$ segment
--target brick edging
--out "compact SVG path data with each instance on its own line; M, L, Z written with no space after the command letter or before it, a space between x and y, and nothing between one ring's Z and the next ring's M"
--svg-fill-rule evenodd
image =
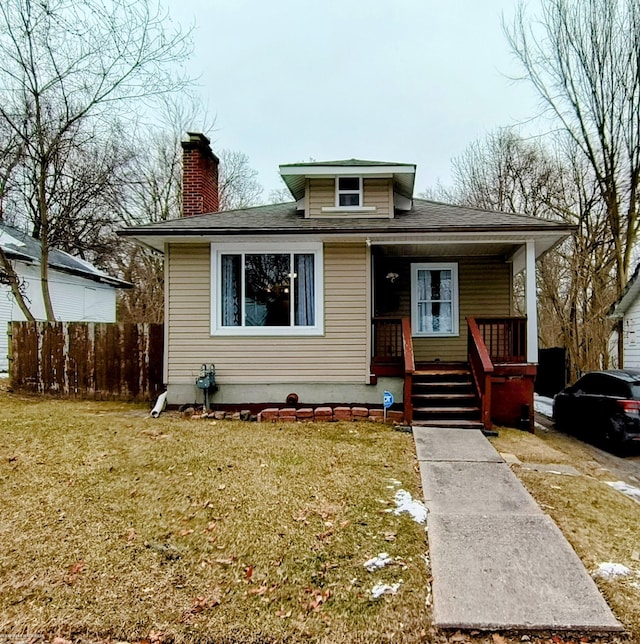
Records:
M319 407L289 408L265 408L259 413L257 418L258 422L312 422L361 421L384 422L384 409L375 408L371 409L363 406L317 406ZM387 411L387 422L394 423L402 423L405 415L400 411Z
M331 422L346 421L355 422L359 421L384 422L384 411L380 408L370 408L363 406L355 406L339 405L333 406L324 405L315 407L308 406L299 408L287 407L265 407L256 415L249 410L237 411L220 411L198 412L195 408L191 407L182 412L182 416L197 419L203 418L221 420L231 420L254 421L271 423L280 422ZM402 411L388 410L386 417L387 423L400 424L404 422L404 415Z

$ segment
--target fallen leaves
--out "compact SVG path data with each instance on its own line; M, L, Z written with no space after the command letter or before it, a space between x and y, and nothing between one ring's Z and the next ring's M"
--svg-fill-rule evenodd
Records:
M287 619L291 617L292 613L292 610L285 611L284 609L281 609L276 612L276 616L277 616L283 619Z
M233 556L226 558L219 558L215 559L215 562L222 565L232 565L237 559L237 557Z
M323 604L324 604L331 598L332 594L331 589L315 589L310 587L305 589L305 592L312 595L311 599L306 602L304 608L307 613L314 612L318 612Z
M66 583L69 585L73 585L85 568L85 564L83 560L79 560L79 561L69 567L69 575L67 576Z
M221 601L220 591L216 590L212 595L208 597L201 595L194 598L191 606L188 610L184 611L179 621L183 623L189 621L207 609L220 605Z

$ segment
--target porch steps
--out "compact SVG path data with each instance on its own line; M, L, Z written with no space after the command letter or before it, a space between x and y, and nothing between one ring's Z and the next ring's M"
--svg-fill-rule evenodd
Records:
M454 363L441 365L418 365L413 374L412 387L412 412L414 425L430 427L482 429L481 412L470 370L467 364Z
M479 421L469 420L444 420L413 420L412 425L423 427L442 428L466 429L481 430L484 432L483 424Z
M481 411L479 407L471 406L449 406L445 405L440 407L431 406L423 407L414 407L414 413L436 414L441 415L449 415L473 413Z

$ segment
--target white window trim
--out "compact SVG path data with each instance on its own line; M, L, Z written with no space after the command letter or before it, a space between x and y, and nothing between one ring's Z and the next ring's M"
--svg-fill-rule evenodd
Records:
M337 176L335 180L335 208L341 211L352 210L363 208L364 195L363 190L363 180L362 176L355 176L346 175L342 176ZM359 187L358 190L339 190L340 180L345 178L358 179L359 183ZM340 195L346 195L359 194L359 206L340 206Z
M322 207L321 210L322 213L343 213L347 211L355 213L375 213L377 209L375 206L371 206L367 207L361 206L358 207L354 206L343 206L341 207ZM384 218L387 218L386 214Z
M459 337L459 300L458 277L458 263L411 263L411 309L412 335L415 337ZM417 275L419 270L452 270L452 331L444 333L426 332L418 332L418 325Z
M218 336L315 336L324 335L323 243L283 244L259 243L233 243L211 243L211 334ZM258 327L254 326L248 327L242 326L234 327L222 325L222 308L218 299L218 293L220 292L221 260L222 255L243 253L286 254L293 254L310 253L314 254L315 306L315 326Z

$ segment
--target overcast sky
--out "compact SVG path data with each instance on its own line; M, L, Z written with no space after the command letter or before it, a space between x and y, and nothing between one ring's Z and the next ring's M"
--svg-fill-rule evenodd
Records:
M519 71L502 31L501 15L512 21L517 0L167 0L172 17L184 25L195 24L195 50L190 71L199 78L199 93L216 120L215 131L209 133L215 149L228 148L246 153L267 193L280 186L277 172L279 163L350 158L417 163L416 193L438 182L450 183L451 161L471 143L496 128L526 122L539 111L535 96L526 84L508 79Z

